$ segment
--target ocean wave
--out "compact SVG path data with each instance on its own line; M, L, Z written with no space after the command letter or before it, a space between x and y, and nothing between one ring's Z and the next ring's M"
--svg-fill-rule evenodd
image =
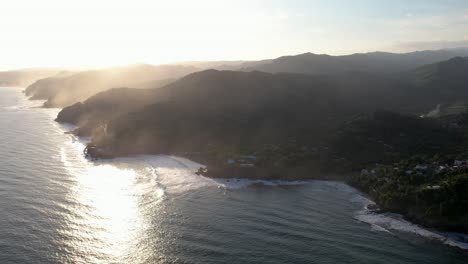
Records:
M166 194L178 194L203 188L210 187L221 188L227 190L234 190L256 185L271 186L286 186L301 185L319 183L324 185L324 187L330 187L348 193L358 192L352 187L341 182L313 181L259 180L239 179L235 178L229 179L215 179L197 175L195 172L203 165L181 157L160 155L147 155L143 156L120 158L102 161L102 163L114 166L118 164L127 164L127 166L136 168L138 163L144 167L136 171L144 180L144 188L140 188L139 195L158 200ZM415 234L426 238L440 241L445 244L463 249L468 249L468 244L462 241L468 241L468 236L457 233L443 233L429 230L407 221L400 214L386 213L375 213L365 209L356 213L354 218L359 221L370 224L371 231L382 232L395 235L395 231ZM350 202L357 203L363 207L373 202L361 194L356 194L350 200ZM86 159L81 154L84 147L83 139L79 140L75 139L69 143L74 147L75 151L80 152L82 159ZM67 167L73 167L73 163L66 159L62 153L62 160ZM89 161L85 161L89 163L87 166L97 166Z
M82 152L89 139L77 137L70 135L65 135L71 138L60 151L60 157L63 163L70 173L75 174L91 173L95 167L110 166L121 169L123 163L125 168L136 172L136 180L139 187L135 195L147 198L148 202L158 201L167 194L181 193L206 187L215 187L230 190L234 190L256 185L271 186L315 184L323 184L324 187L338 189L343 192L355 193L349 201L364 206L372 202L352 187L341 182L325 181L296 181L274 180L226 179L214 179L201 176L195 173L203 165L181 157L160 155L156 156L151 155L104 160L96 162L86 159ZM400 215L386 213L382 214L374 213L366 209L357 212L354 218L359 221L369 224L372 231L396 235L395 231L411 233L424 237L440 241L448 245L468 250L468 238L465 234L451 233L442 233L428 230L407 221ZM68 125L57 124L57 128L66 133L76 127Z
M232 178L228 179L214 179L214 180L225 188L228 189L238 189L245 188L249 186L257 185L272 186L283 186L302 185L310 183L310 181L297 181L275 180L253 180L238 178Z
M154 172L157 176L157 182L164 187L165 190L169 193L180 193L205 187L216 187L220 188L224 187L214 180L206 177L195 174L195 173L202 165L184 158L172 156L167 156L161 155L159 156L142 156L135 158L144 162L149 166L154 169Z
M371 225L371 231L384 232L392 234L396 234L393 231L409 233L430 239L439 241L445 244L463 249L468 250L468 243L463 241L468 241L468 235L457 233L446 233L429 230L412 223L404 219L402 215L393 213L376 213L365 209L356 213L354 217L357 220Z
M380 226L379 225L371 224L371 231L379 232L383 232L388 233L393 235L393 233L387 229Z
M181 193L207 187L213 187L228 190L232 190L239 189L254 185L273 186L302 185L311 183L313 181L298 181L276 180L255 180L236 178L225 179L217 178L210 178L194 173L201 167L205 166L188 159L176 156L158 155L142 155L140 156L114 159L114 160L146 164L147 167L152 169L154 177L158 183L162 186L167 193Z

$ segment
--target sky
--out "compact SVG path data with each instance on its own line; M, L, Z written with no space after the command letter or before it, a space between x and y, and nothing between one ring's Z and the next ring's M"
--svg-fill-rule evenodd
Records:
M468 46L468 0L395 0L389 1L367 0L203 0L51 0L2 0L0 7L0 69L40 67L101 67L139 63L162 64L183 61L232 60L257 60L308 52L337 55L375 51L407 52L417 50Z

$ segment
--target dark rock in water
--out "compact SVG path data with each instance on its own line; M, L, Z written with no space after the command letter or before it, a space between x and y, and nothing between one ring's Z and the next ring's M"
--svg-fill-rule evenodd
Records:
M378 211L380 210L378 206L376 205L378 204L368 204L366 207L367 210L374 211Z
M194 173L197 175L202 176L206 175L207 171L207 169L203 167L200 167L197 172Z

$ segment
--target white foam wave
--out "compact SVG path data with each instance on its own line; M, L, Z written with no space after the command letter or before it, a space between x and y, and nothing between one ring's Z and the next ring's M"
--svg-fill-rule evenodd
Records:
M394 234L388 230L387 229L380 226L379 225L371 224L371 230L373 231L380 232L384 232L392 234Z
M65 135L70 137L71 140L66 142L60 149L60 159L69 173L75 176L75 179L81 181L87 178L91 178L95 181L100 181L118 182L119 178L115 177L132 178L132 187L126 185L126 188L132 188L133 195L148 198L150 202L160 201L165 193L164 189L157 181L157 176L154 169L142 165L141 161L133 159L122 159L104 160L95 162L89 160L82 154L87 140L77 138L72 135Z
M206 187L215 187L227 189L238 189L257 184L261 184L266 186L297 185L309 184L317 181L278 181L235 179L214 179L201 176L194 173L203 165L183 158L171 156L143 156L94 162L87 160L82 153L88 140L70 135L70 139L60 151L60 158L64 165L72 173L82 173L103 165L112 166L117 168L119 164L125 163L128 168L133 169L141 165L137 171L140 190L136 195L147 196L151 194L149 201L154 197L160 198L167 193L179 193ZM392 231L406 232L441 241L446 244L468 250L468 235L453 233L440 233L422 228L403 219L400 215L392 214L381 214L373 213L367 210L362 210L356 214L355 219L370 224L372 231L394 234ZM349 193L355 192L354 188L339 182L324 182L325 184ZM368 204L372 201L361 195L356 195L350 201L362 204ZM11 106L10 109L21 109L34 107L42 102L27 103L27 102L18 106ZM64 132L68 132L75 127L67 125L56 125ZM58 109L47 110L45 109L54 119Z
M202 165L184 158L172 156L142 156L130 158L123 158L103 161L96 164L87 160L82 153L88 140L70 135L70 141L60 150L60 157L65 166L72 173L82 172L85 167L89 173L97 166L107 165L114 166L125 163L128 168L135 168L143 164L143 169L136 170L139 176L139 192L134 195L147 196L151 193L150 200L156 196L157 200L167 193L180 193L205 187L215 187L227 189L238 189L258 184L267 186L296 185L308 184L316 181L287 181L275 180L271 181L263 180L233 179L213 179L194 174ZM426 238L438 240L448 245L468 250L468 244L462 241L468 241L467 235L452 233L441 233L428 230L404 220L401 215L388 213L380 214L371 212L367 210L362 210L356 214L355 219L370 224L372 231L395 234L391 231L398 231L416 234ZM332 182L322 181L327 186L339 189L344 192L352 193L357 191L353 188L340 182ZM357 194L350 201L365 205L372 202L362 195ZM65 132L72 130L74 126L64 125L56 126Z
M104 160L93 162L85 158L83 154L86 145L90 139L69 135L65 135L70 138L61 149L60 154L61 161L70 172L76 174L76 167L83 173L83 171L90 170L94 167L104 165L108 165L116 167L124 167L135 170L139 175L140 179L145 182L152 182L141 190L141 194L147 194L153 191L155 196L159 197L166 193L179 193L200 188L209 186L224 187L212 179L194 174L202 165L183 158L172 156L154 156L152 155ZM64 132L70 131L77 127L72 125L62 124L57 124L56 127Z
M273 180L253 180L245 179L231 178L229 179L214 179L214 180L225 188L228 189L238 189L243 188L254 185L275 186L299 185L302 185L310 183L310 181L295 181Z
M448 232L443 234L448 238L446 239L445 244L452 246L458 247L463 249L468 250L468 235L466 234L456 233Z
M266 186L297 185L309 184L317 181L293 181L271 180L227 179L214 179L194 174L201 167L205 166L181 157L160 155L156 156L149 155L129 158L122 158L98 162L110 165L125 163L130 167L137 166L138 164L143 165L144 170L138 170L141 179L145 182L138 195L146 195L151 193L160 199L165 193L181 193L205 187L215 187L234 190L260 184ZM355 219L370 224L372 231L394 234L392 231L397 231L416 234L426 238L438 240L448 245L458 247L464 249L468 249L468 244L462 241L468 241L468 236L454 233L447 234L428 230L404 220L402 215L386 213L380 214L371 212L367 210L362 210L355 215ZM65 166L73 170L77 166L76 161L85 166L98 166L95 164L85 159L82 152L88 139L77 138L70 134L71 140L67 146L73 150L72 158L68 155L71 153L64 148L61 149L61 158ZM348 185L340 182L319 181L327 186L338 189L349 194L357 191ZM364 196L357 194L350 201L358 203L364 206L372 202ZM73 129L73 126L59 125L62 130L69 131Z
M468 237L464 234L452 233L444 233L430 230L423 228L404 219L401 215L392 213L376 213L365 210L361 210L354 217L359 221L367 223L371 225L371 230L379 232L385 232L395 234L390 231L396 231L415 234L426 238L440 241L448 245L458 247L462 249L468 249L468 243L463 241L468 241Z
M224 187L215 180L195 174L195 173L202 165L184 158L172 156L162 156L142 156L136 159L142 160L147 164L153 168L158 183L161 184L168 193L180 193L205 187Z
M206 187L214 187L233 190L243 188L254 185L274 186L297 185L302 185L310 183L312 181L295 181L273 180L259 180L239 179L235 178L231 179L217 179L201 176L194 173L201 167L205 166L182 157L161 155L142 155L142 156L123 158L119 158L103 161L110 164L123 162L131 164L142 164L150 170L152 176L159 185L168 193L180 193ZM77 152L82 153L87 140L70 135L72 141L70 144L74 145ZM348 186L342 183L336 183L342 186Z
M122 160L145 163L148 168L153 169L153 176L157 183L164 188L165 192L170 193L181 193L207 187L212 187L233 190L260 184L265 186L298 185L309 184L312 181L294 181L272 180L255 180L231 178L232 179L218 179L205 177L194 173L201 167L205 166L182 157L161 155L145 155L136 157L115 159L122 161Z

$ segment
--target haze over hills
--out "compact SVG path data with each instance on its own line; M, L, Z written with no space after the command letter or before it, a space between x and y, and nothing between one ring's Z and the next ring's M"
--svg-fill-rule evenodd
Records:
M199 172L210 177L235 177L239 175L251 178L269 179L273 178L290 179L337 177L365 191L385 210L402 213L421 224L459 231L468 231L464 187L467 181L464 167L446 165L468 159L468 154L462 146L468 144L468 124L465 112L468 108L468 57L468 49L459 49L415 52L406 54L374 53L337 56L306 54L262 61L200 62L183 65L137 65L99 70L50 72L52 76L37 80L26 88L25 93L32 99L45 99L45 107L64 107L55 120L77 125L75 135L91 137L86 152L97 159L142 154L172 154L181 155L206 164L209 170ZM238 164L230 165L225 162L239 156L255 157L255 161L246 168ZM10 74L10 82L21 82L36 75ZM438 196L431 192L431 186L444 186L444 192ZM414 174L414 168L427 168Z
M62 70L54 69L24 69L20 70L4 71L0 72L0 86L15 86L22 87L27 86L39 79L46 78L58 74Z
M63 109L57 117L57 121L78 124L75 134L92 137L87 154L103 158L141 154L182 154L194 159L199 159L209 166L208 177L231 177L240 173L249 177L265 178L278 177L294 178L305 173L311 178L329 174L350 174L377 163L390 164L401 162L401 167L416 166L413 156L421 157L416 162L427 163L429 158L436 164L466 156L458 146L465 144L466 125L460 116L466 108L460 107L455 111L440 111L446 105L452 106L468 101L468 95L465 91L468 62L466 58L455 58L398 73L384 74L364 71L344 72L338 71L324 75L311 75L292 73L277 73L209 70L193 73L159 89L114 89L100 93L83 102ZM464 183L463 179L453 178L453 174L441 174L434 170L431 177L406 183L405 188L413 188L418 196L401 196L401 192L368 178L344 178L362 189L372 188L382 190L372 195L383 208L403 213L424 224L458 230L467 230L465 213L453 213L466 205L462 203L450 204L450 195L431 200L421 197L428 193L416 191L426 184L437 184L441 181L450 182L447 193L461 194L457 186ZM241 154L259 157L254 168L247 170L241 167L225 165L225 159ZM447 203L447 211L431 212L436 203ZM398 174L389 173L385 168L387 181L400 181ZM425 115L444 118L420 118ZM435 116L434 109L440 109Z
M82 72L43 79L39 80L27 87L26 94L33 99L40 99L47 100L45 105L49 107L65 107L77 102L82 101L99 92L112 88L122 87L143 88L155 88L164 86L190 73L205 69L259 71L275 73L282 72L318 75L341 75L353 72L364 72L368 74L387 75L393 75L408 71L424 65L452 58L458 56L468 55L468 48L445 50L425 51L402 54L397 54L379 52L342 56L317 55L310 53L293 56L287 56L272 60L250 61L187 62L183 65L162 65L158 66L148 65L140 65ZM337 79L344 79L342 75Z
M125 100L125 106L135 109L142 106L143 100L147 104L161 102L176 103L180 106L185 105L185 109L206 114L218 112L224 113L230 112L246 116L263 111L268 115L267 109L282 111L291 111L290 115L301 115L299 109L303 108L303 112L308 114L315 113L317 118L325 117L329 119L328 114L335 115L335 110L347 116L381 107L409 112L404 101L408 102L414 93L410 86L397 79L360 73L331 76L315 76L287 73L274 74L259 72L243 72L208 70L192 74L163 88L145 91L138 90L129 98L130 89L114 89L97 95L82 103L63 109L58 117L59 121L78 123L85 123L91 120L105 121L99 117L107 116L106 112L112 110L113 116L120 111L126 112L127 108L116 107ZM294 106L300 108L293 110ZM113 106L108 108L103 106Z
M71 123L79 126L75 133L81 136L90 136L95 129L100 127L106 120L111 120L123 114L138 110L146 105L153 103L157 101L156 97L157 93L155 90L147 89L123 88L115 88L99 93L89 98L83 103L79 102L65 108L58 114L57 121L62 122Z
M248 67L252 67L264 64L269 63L274 60L270 59L265 59L267 60L249 61L241 61L243 60L235 61L198 61L180 62L176 64L179 65L186 65L195 67L201 70L211 69L224 70L238 70L242 68Z
M108 93L101 93L89 100L72 108L80 111L71 111L67 107L59 116L59 120L63 118L66 122L80 123L103 116L108 109L99 105L110 105L114 108L125 101L125 107L119 108L111 114L128 111L127 107L133 109L146 104L167 98L170 94L178 100L185 98L192 100L200 96L200 89L212 89L213 91L203 93L206 97L198 103L203 107L216 104L219 108L225 104L246 103L246 96L250 96L253 91L257 93L249 107L257 104L256 100L271 98L275 96L268 87L296 87L300 85L310 88L310 99L327 96L333 99L326 105L331 109L347 109L346 114L351 115L379 109L385 109L409 114L424 115L442 105L459 105L459 102L468 101L468 94L464 92L465 79L468 68L467 60L463 58L456 58L446 61L421 67L404 73L387 75L362 72L356 72L322 75L313 77L299 74L271 74L256 72L243 74L239 72L207 71L194 74L162 89L144 92L139 90L117 89ZM285 94L275 95L281 98L288 98L288 89L280 90ZM70 121L63 117L64 112L73 117ZM247 105L239 105L238 107L247 111ZM180 92L178 87L185 87L186 91ZM85 118L80 118L78 113L84 113ZM327 116L327 112L323 112L321 116ZM253 90L244 90L248 87ZM103 115L95 113L100 111ZM215 107L213 111L219 111ZM258 91L265 88L263 92ZM316 108L321 111L325 109ZM123 99L128 96L128 100Z
M98 0L63 1L55 0L13 0L0 2L0 263L227 263L231 264L336 263L408 264L435 263L468 264L468 0L325 1L237 0Z
M82 101L95 94L102 91L117 87L132 87L136 88L140 87L145 88L149 86L153 88L160 85L164 85L172 80L183 76L196 70L194 67L186 66L164 65L159 66L147 65L135 65L133 66L122 67L99 70L95 70L80 72L63 76L56 76L38 80L26 88L25 93L33 99L47 100L45 104L46 107L64 107L72 104L76 102Z
M131 146L134 139L151 135L152 141L158 141L168 145L185 145L179 142L198 142L198 148L215 140L225 145L240 146L252 144L258 144L257 140L276 142L283 140L288 135L302 142L321 141L346 121L354 116L384 109L419 116L427 113L442 103L449 105L461 100L468 101L468 94L456 92L464 87L464 72L468 70L467 59L454 58L437 64L425 66L396 77L385 76L368 73L348 73L333 75L314 76L288 73L274 74L259 72L242 72L209 70L192 74L162 88L153 90L138 90L116 89L99 94L82 103L64 109L58 116L58 121L82 124L81 134L92 135L96 125L109 121L108 131L118 130L119 145L122 149L111 153L130 152L171 152L182 147L171 148L167 146L161 150L146 143L142 145L143 149ZM165 127L155 126L159 119L184 120L184 126L191 124L195 128L175 129L175 123L165 123ZM168 133L172 139L162 138L159 141L155 135L159 130L178 131L192 131L177 138L175 134ZM440 71L432 71L430 76L425 75L425 80L431 80L424 84L415 82L428 68L444 69ZM455 63L460 75L447 74L446 67ZM443 85L454 79L462 80L450 86ZM450 97L442 98L441 93L458 95ZM202 136L193 131L202 131L208 135ZM134 112L128 117L127 112Z

